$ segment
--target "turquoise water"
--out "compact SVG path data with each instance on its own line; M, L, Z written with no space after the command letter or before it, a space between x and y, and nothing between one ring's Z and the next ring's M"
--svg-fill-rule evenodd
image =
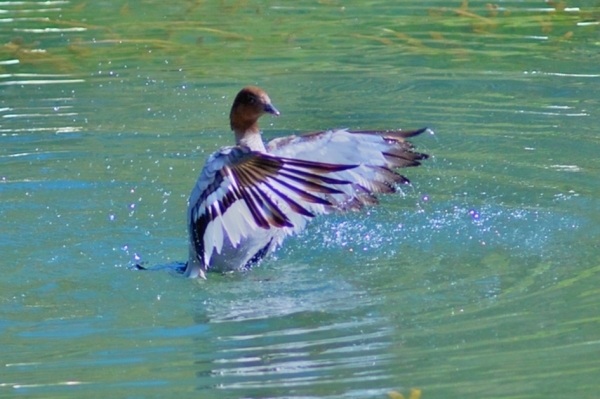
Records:
M112 2L3 3L0 60L0 270L0 397L388 398L420 389L422 398L499 398L596 397L600 367L600 249L600 135L599 4L592 0L553 5L542 1L507 1L488 7L485 2L298 2ZM131 264L163 265L187 260L186 199L209 153L232 142L227 117L234 95L247 83L265 88L283 116L261 120L266 138L336 127L365 128L429 127L436 133L413 139L419 150L432 156L423 166L405 171L414 184L365 212L316 219L302 236L291 240L256 270L197 282L172 275L169 271L135 272Z

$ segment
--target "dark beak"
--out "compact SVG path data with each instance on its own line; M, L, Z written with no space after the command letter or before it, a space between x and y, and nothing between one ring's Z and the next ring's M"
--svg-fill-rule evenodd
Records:
M269 113L279 117L280 113L274 106L270 104L266 104L264 109L266 113Z

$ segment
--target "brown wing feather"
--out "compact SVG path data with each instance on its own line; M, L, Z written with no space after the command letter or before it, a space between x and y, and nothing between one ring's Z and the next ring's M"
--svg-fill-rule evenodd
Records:
M272 196L262 191L258 186L265 185L271 193L289 206L291 210L304 216L311 217L315 215L285 193L273 186L271 182L276 182L306 202L327 206L333 206L332 202L321 196L310 194L311 192L328 195L345 193L334 186L352 184L348 181L325 176L327 174L350 169L357 165L340 165L275 157L263 153L253 152L247 152L233 163L224 167L225 173L231 176L238 186L231 190L231 198L223 197L224 201L220 202L221 214L237 199L242 200L246 203L256 224L262 228L277 227L293 227L289 219L274 200ZM214 219L214 215L209 215L209 219Z

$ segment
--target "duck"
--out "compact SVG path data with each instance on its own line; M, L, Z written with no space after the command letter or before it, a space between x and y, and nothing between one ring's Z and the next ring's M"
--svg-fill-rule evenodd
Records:
M429 155L417 152L407 139L425 132L427 128L412 130L360 130L336 129L276 138L264 143L257 121L265 114L280 116L267 93L256 86L246 86L236 95L230 113L230 126L235 136L235 145L222 147L208 157L188 200L187 221L189 236L189 256L183 272L186 277L206 279L207 271L224 272L248 270L282 245L285 238L300 233L310 220L320 215L361 209L378 203L377 195L397 192L399 185L408 184L410 180L396 171L401 168L418 166Z

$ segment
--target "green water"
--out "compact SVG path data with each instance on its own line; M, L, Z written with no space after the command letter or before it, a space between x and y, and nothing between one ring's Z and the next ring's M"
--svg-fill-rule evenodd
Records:
M502 1L491 7L485 2L330 1L283 2L247 1L108 1L4 2L0 9L0 130L0 397L89 398L95 397L306 398L390 398L420 388L422 398L597 398L600 372L600 95L600 2ZM247 83L265 88L283 116L261 120L266 137L332 128L431 128L435 134L413 139L419 150L433 156L421 167L405 171L413 185L364 213L317 218L303 236L288 240L280 251L252 272L225 276L210 275L208 281L185 280L166 271L134 272L128 267L136 261L158 266L187 259L186 199L208 154L232 141L227 118L233 96Z

